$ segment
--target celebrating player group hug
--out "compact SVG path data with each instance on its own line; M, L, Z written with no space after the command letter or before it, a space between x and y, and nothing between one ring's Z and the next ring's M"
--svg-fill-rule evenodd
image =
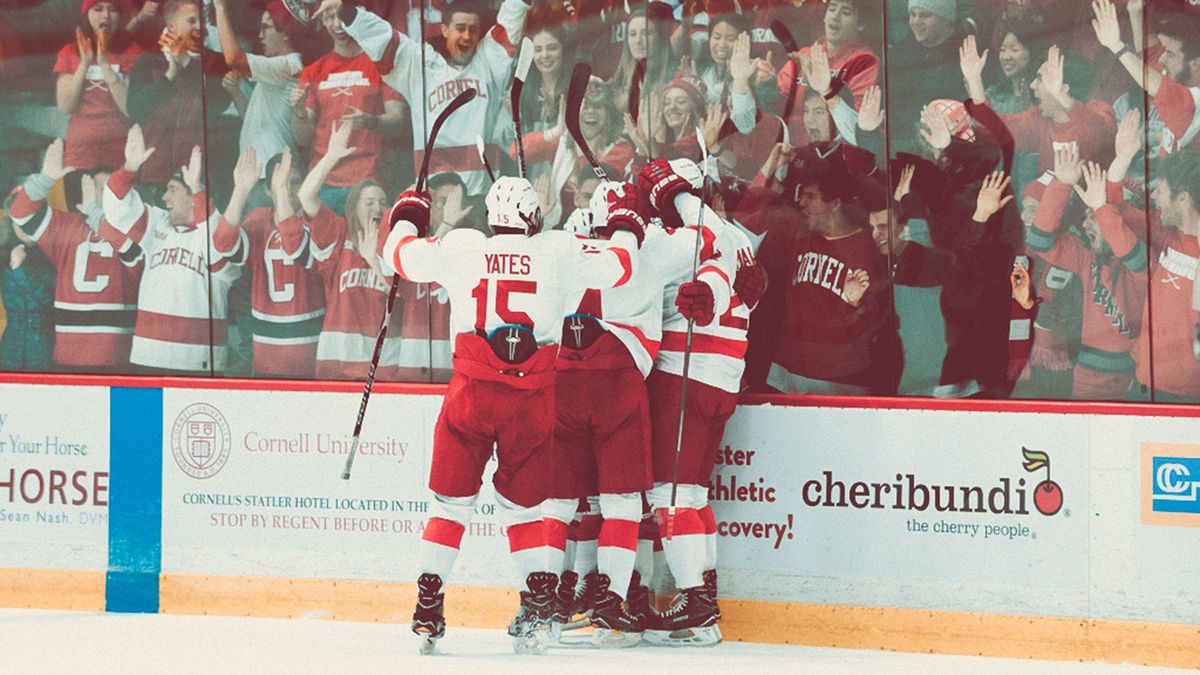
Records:
M498 177L486 195L487 222L494 235L465 229L430 237L430 197L419 190L402 193L382 224L391 231L380 235L382 268L412 282L436 283L449 293L454 370L435 431L430 483L434 504L423 534L417 604L412 626L428 652L445 632L444 591L479 494L482 477L493 451L498 461L493 480L498 508L519 578L520 607L508 630L518 651L543 651L568 628L591 624L598 646L630 646L642 640L652 643L714 644L720 640L715 563L715 522L707 500L707 486L725 423L733 412L742 372L750 310L764 286L747 237L701 201L705 178L695 161L651 161L632 184L602 180L571 231L541 231L541 212L533 185L523 177ZM649 592L657 538L680 592L672 607L662 615L651 608ZM581 101L587 72L576 78L573 101Z

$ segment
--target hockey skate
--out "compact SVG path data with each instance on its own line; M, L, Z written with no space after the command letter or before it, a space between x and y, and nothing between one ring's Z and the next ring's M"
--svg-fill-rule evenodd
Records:
M715 604L708 596L704 586L681 589L673 606L666 612L651 620L643 634L643 639L648 643L660 646L713 646L721 642L722 638L717 622L717 612Z
M425 573L418 578L418 596L411 626L412 632L420 638L419 653L427 655L434 651L436 643L445 634L445 626L443 602L444 598L444 589L441 577L435 574Z
M704 588L715 609L715 620L719 622L723 616L718 602L717 573L717 569L710 569L703 572Z
M629 613L637 620L638 624L644 628L649 625L652 620L656 620L656 613L651 606L650 589L642 584L640 574L635 570L632 575L631 582L626 598L626 606Z
M610 589L611 582L607 574L598 574L591 623L595 629L592 639L594 645L603 648L620 648L631 647L640 642L642 635L642 627L635 616L628 612L621 597Z
M559 578L552 572L535 572L528 575L526 585L529 590L520 592L521 603L517 613L508 628L508 633L512 639L514 650L520 654L544 654L548 648L550 639L548 627L555 610L556 594Z

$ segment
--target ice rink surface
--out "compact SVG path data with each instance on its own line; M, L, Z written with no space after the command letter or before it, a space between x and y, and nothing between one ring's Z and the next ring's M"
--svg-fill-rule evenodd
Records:
M418 656L416 643L404 625L296 619L93 613L37 610L0 609L0 673L20 674L63 673L248 673L256 675L271 673L478 673L485 675L517 673L521 675L601 673L625 675L636 673L869 673L1023 673L1049 675L1064 673L1162 673L1178 671L1121 664L1056 662L735 643L725 643L713 648L665 648L639 647L623 650L555 649L545 656L520 656L513 653L507 636L500 630L450 628L438 646L440 655Z

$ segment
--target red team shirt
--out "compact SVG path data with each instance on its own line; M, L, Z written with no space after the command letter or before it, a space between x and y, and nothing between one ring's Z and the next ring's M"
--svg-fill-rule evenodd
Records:
M346 58L331 52L305 68L300 75L300 86L309 85L304 107L317 113L312 162L313 167L326 152L332 131L332 123L353 112L351 108L375 115L383 114L385 102L401 100L401 96L392 88L383 84L376 64L364 53L352 58ZM330 171L325 183L332 186L349 187L366 177L374 175L382 146L380 134L372 129L359 129L351 132L349 144L355 151L343 159Z
M124 145L130 122L117 105L104 80L100 66L94 63L88 69L78 107L70 116L65 144L64 165L86 170L101 167L117 168L124 163ZM119 79L125 79L143 50L136 44L132 44L122 52L109 54L110 65ZM73 74L80 65L78 47L73 43L65 46L59 51L53 72L56 76Z
M318 341L325 314L324 286L313 267L313 260L307 244L307 231L299 219L293 216L276 226L272 208L263 207L254 210L244 217L242 224L249 238L249 263L252 277L251 302L253 333L253 364L256 374L286 377L313 378ZM222 217L218 223L215 239L220 248L230 248L237 237L239 229Z
M57 279L55 289L55 334L54 361L63 367L118 368L128 364L133 334L138 285L142 269L141 261L129 266L121 262L113 245L89 228L82 214L48 209L38 216L45 203L30 201L23 188L19 188L9 215L29 234L54 265Z

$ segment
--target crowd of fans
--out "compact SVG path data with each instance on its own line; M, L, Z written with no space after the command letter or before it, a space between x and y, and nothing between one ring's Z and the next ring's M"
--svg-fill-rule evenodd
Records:
M588 62L593 74L578 115L583 136L612 177L633 176L652 158L709 157L711 204L750 235L767 278L767 290L752 316L745 388L755 392L1200 401L1200 290L1194 285L1200 250L1200 9L1185 0L712 0L630 2L610 0L438 0L422 8L397 0L84 0L56 17L60 50L53 65L53 109L65 118L65 138L45 140L39 166L12 184L0 230L4 323L0 370L173 373L337 379L364 378L391 286L377 264L379 222L397 193L412 184L425 153L431 151L434 229L484 228L483 198L489 183L479 152L498 173L516 173L517 144L508 95L521 38L531 40L532 65L519 105L528 175L540 196L545 229L572 228L597 181L566 129L566 87L576 62ZM381 380L445 381L449 364L448 308L441 288L401 283L380 365ZM435 111L466 87L481 94L448 124L432 151L424 143Z

